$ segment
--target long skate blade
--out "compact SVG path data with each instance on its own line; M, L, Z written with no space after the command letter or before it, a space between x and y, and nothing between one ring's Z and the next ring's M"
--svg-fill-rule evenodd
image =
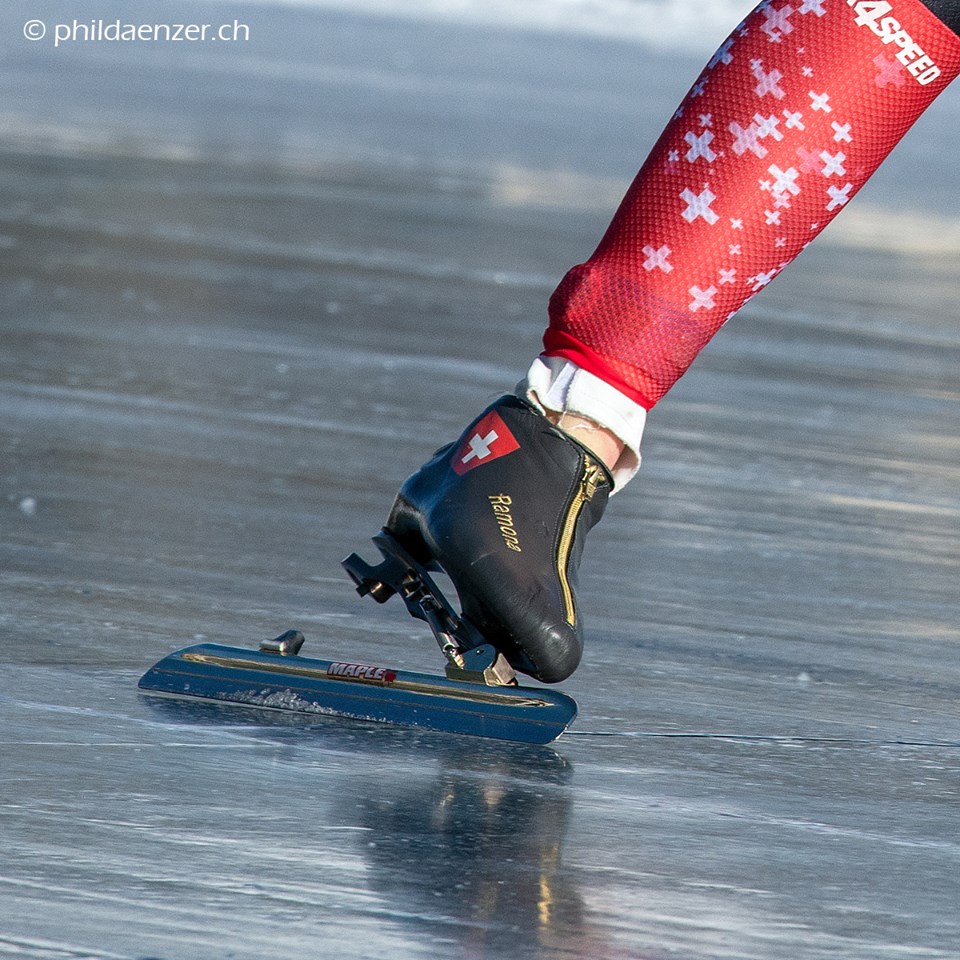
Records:
M493 686L377 666L337 662L215 644L199 644L176 651L155 664L138 682L143 693L231 703L242 706L400 725L451 733L536 744L550 743L562 734L577 715L577 704L572 698L554 689L517 686Z

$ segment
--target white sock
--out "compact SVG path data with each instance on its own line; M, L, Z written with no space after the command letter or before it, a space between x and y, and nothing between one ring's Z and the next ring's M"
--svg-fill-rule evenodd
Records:
M532 403L544 412L577 414L595 422L615 435L626 446L612 471L617 491L634 477L640 466L640 445L647 414L647 410L599 378L566 359L542 355L535 359L528 371L526 378L516 386L516 394Z

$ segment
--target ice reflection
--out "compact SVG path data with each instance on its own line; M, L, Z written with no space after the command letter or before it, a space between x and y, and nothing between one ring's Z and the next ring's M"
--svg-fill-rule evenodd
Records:
M316 881L321 882L327 861L322 829L339 829L363 863L366 888L382 904L377 912L408 942L457 942L456 956L609 956L587 918L577 872L563 864L563 849L573 811L573 764L550 748L482 740L337 720L305 720L302 716L186 701L146 698L153 711L170 723L215 725L230 735L270 742L272 759L289 768L279 776L290 785L286 792L309 790L308 778L331 787L305 821L304 845L316 844Z
M483 745L480 749L464 752L462 742L441 748L436 765L423 778L383 781L377 791L361 802L359 822L370 831L367 853L370 886L412 925L435 932L438 925L454 924L469 955L528 955L534 946L555 946L580 936L584 923L583 903L571 874L563 869L562 850L571 815L571 795L567 787L572 774L571 765L551 750Z

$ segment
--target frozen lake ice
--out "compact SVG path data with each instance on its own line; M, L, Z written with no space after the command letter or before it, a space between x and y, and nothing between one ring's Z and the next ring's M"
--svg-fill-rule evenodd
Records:
M589 636L585 665L563 686L582 706L573 731L548 750L361 725L147 700L135 691L138 676L165 653L199 639L248 645L298 626L313 655L438 670L434 642L397 607L360 603L338 563L377 529L402 478L497 393L511 387L538 348L548 294L566 268L589 254L622 190L700 65L695 58L592 37L243 5L258 38L244 49L52 47L19 41L26 18L71 16L69 3L5 4L0 223L0 632L5 663L0 699L0 954L32 960L95 958L645 958L776 960L956 958L958 881L960 471L958 421L956 95L938 102L845 217L717 338L650 420L640 478L617 498L589 543L582 577ZM194 5L154 4L156 16L187 17ZM100 16L121 16L122 5L104 0Z

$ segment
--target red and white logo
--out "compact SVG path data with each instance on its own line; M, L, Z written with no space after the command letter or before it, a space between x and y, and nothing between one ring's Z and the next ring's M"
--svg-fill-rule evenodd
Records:
M475 468L519 449L520 445L498 413L491 411L477 423L467 439L456 451L451 460L451 466L459 476Z

